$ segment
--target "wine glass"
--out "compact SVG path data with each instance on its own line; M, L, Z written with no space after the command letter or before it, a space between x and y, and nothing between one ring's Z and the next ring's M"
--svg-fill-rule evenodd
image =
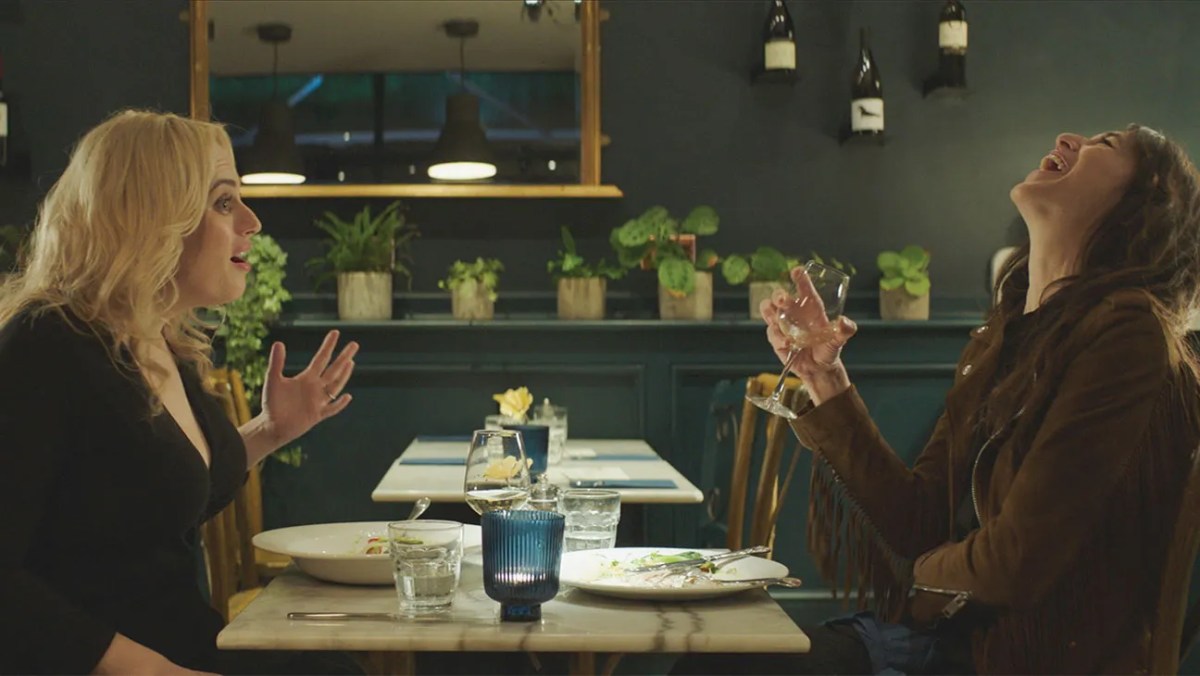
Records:
M795 360L803 349L836 339L838 319L842 315L850 277L841 271L813 261L805 263L805 271L812 285L811 293L802 289L786 301L776 317L779 328L790 343L790 351L777 385L769 396L746 396L747 400L762 409L790 420L798 417L781 399L786 383L786 378Z
M467 504L478 514L499 509L518 509L524 506L529 499L530 487L529 463L525 455L521 432L506 430L475 430L467 456L464 489Z

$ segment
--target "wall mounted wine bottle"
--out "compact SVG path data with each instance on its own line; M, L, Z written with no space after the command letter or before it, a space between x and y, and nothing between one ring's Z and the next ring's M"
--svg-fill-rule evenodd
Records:
M968 43L968 25L964 8L960 0L947 0L940 13L938 31L939 59L938 84L943 87L966 88L965 59Z
M0 171L4 170L8 163L8 139L9 131L8 108L3 89L3 83L4 71L3 56L0 54Z
M860 52L853 76L852 84L851 125L850 130L852 135L862 136L879 135L884 132L884 103L880 72L869 49L867 31L864 27L860 31Z
M770 73L793 73L796 68L796 47L793 21L783 0L773 0L765 22L763 32L763 48L764 52L763 71Z

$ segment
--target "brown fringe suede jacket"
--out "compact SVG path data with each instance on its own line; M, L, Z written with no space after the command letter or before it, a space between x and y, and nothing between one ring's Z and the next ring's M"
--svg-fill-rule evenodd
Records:
M929 443L911 469L887 446L854 388L803 412L792 427L803 444L814 451L808 543L825 577L835 580L842 555L846 559L845 590L872 591L876 607L887 620L930 621L956 596L966 604L975 666L980 673L1130 673L1147 670L1153 614L1160 576L1189 458L1198 441L1196 380L1174 352L1145 294L1123 290L1108 297L1087 314L1070 336L1075 356L1057 382L1043 384L1013 425L1037 425L1031 448L1017 450L1010 434L974 457L973 415L990 393L1004 329L997 320L975 329L957 367L955 381ZM972 496L981 527L955 543L952 535L955 512L967 494Z

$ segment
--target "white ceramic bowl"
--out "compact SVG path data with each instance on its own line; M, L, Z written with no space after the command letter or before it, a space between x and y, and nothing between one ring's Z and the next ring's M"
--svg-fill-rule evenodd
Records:
M363 554L369 537L386 537L388 522L347 522L297 526L261 532L251 540L256 547L293 558L300 570L318 579L337 583L363 585L393 585L392 565L389 554ZM482 537L480 526L465 524L463 533L464 565L482 566Z

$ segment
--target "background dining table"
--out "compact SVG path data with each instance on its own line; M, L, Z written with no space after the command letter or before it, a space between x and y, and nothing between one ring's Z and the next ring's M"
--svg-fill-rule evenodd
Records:
M622 504L697 504L703 501L703 493L642 439L572 439L567 442L563 460L549 467L547 474L552 483L565 488L571 480L598 481L620 493ZM423 496L434 502L462 502L464 498L463 482L469 437L425 437L417 436L388 468L371 495L374 502L413 502Z

